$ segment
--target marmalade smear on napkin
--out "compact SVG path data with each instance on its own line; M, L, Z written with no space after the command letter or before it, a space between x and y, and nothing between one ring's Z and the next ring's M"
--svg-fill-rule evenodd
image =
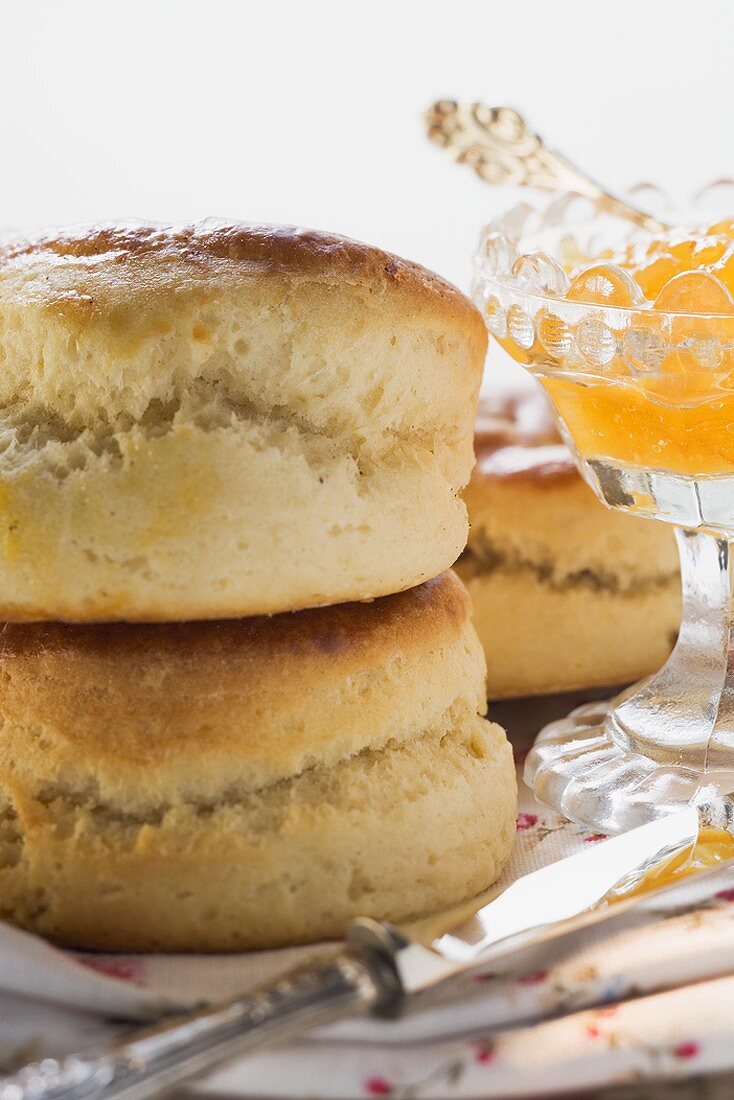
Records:
M624 464L691 475L706 476L734 473L734 218L714 223L697 233L678 231L633 245L618 254L602 253L593 264L580 268L566 264L570 282L564 300L601 306L609 310L607 333L615 350L609 360L589 371L569 371L544 377L542 381L556 404L580 452L587 457L609 458ZM536 358L532 352L523 361Z

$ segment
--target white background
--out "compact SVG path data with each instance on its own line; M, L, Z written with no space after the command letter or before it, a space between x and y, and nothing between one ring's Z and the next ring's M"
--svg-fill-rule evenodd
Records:
M734 174L734 0L486 0L327 2L200 0L0 0L0 225L7 227L127 217L186 219L215 215L250 220L285 221L341 231L419 259L466 287L469 256L480 224L506 197L494 193L424 140L420 113L434 97L473 97L516 104L542 133L614 187L653 177L684 193L706 178Z

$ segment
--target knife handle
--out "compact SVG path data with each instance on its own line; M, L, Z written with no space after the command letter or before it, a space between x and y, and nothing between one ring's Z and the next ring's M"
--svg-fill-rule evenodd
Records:
M138 1100L208 1072L230 1059L339 1018L362 1011L392 1011L401 997L400 983L388 960L380 952L349 944L325 961L322 957L291 970L274 983L226 1004L166 1020L98 1052L75 1054L60 1060L47 1058L22 1068L14 1075L0 1079L0 1100Z

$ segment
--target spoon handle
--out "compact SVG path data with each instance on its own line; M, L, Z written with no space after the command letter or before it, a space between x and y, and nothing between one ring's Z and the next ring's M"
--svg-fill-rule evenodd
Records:
M653 233L658 233L670 228L667 224L604 188L554 149L550 148L538 134L531 130L524 118L514 108L440 99L431 105L425 116L428 138L444 148L458 163L466 163L486 182L498 185L529 186L546 190L577 193L593 201L599 210L624 219Z

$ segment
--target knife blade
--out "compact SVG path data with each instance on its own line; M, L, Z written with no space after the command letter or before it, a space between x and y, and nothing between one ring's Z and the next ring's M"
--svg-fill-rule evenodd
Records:
M399 927L364 918L351 924L345 945L325 959L323 955L285 974L273 984L218 1006L161 1021L103 1049L34 1063L0 1080L0 1100L141 1100L209 1072L226 1061L348 1015L368 1013L394 1018L430 990L486 963L628 911L631 907L676 887L683 880L665 870L691 859L702 829L715 828L731 840L734 856L734 803L730 799L700 808L690 806L521 877L500 893L496 890L436 917ZM696 877L715 874L734 865L734 858L707 869L695 869Z

